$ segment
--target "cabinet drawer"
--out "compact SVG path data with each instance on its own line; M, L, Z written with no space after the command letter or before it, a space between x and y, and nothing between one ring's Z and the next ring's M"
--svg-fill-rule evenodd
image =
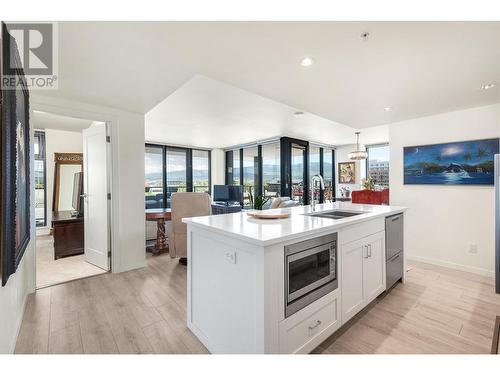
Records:
M315 307L315 310L306 308L288 318L280 323L280 353L308 353L316 347L336 330L340 325L340 321L338 318L339 311L338 300L338 296L336 293L334 298L328 295L307 307Z
M346 244L365 237L385 230L385 218L376 218L368 221L353 225L340 230L339 235L339 244Z
M403 277L403 254L404 253L400 252L387 261L386 266L386 290L390 289L393 285Z

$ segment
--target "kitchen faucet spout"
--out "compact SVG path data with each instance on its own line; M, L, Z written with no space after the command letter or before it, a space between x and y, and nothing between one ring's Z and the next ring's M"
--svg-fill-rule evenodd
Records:
M311 179L311 205L312 211L315 211L316 203L315 196L315 192L317 184L319 181L320 189L324 190L325 188L323 177L319 174L315 174Z

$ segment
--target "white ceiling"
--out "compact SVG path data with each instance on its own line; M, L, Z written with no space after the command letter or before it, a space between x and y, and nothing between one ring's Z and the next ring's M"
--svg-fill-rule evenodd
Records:
M469 107L485 105L500 101L499 86L489 91L479 90L480 85L489 82L500 83L500 22L61 22L59 26L60 38L59 90L42 93L145 113L196 75L203 75L321 117L358 128L371 126ZM300 60L305 56L312 56L316 63L308 68L301 67ZM366 43L359 36L364 30L371 33ZM389 113L382 111L387 105L395 109Z
M34 128L39 129L52 129L59 130L76 132L80 132L84 129L91 127L92 121L70 117L57 115L45 112L35 111L34 110L33 119Z
M351 144L355 141L353 128L307 113L299 117L293 116L297 109L203 76L195 76L145 115L145 135L146 141L211 148L224 148L240 144L282 136L288 136L319 143L336 145ZM388 141L388 126L379 126L363 130L361 141L365 143L376 143Z

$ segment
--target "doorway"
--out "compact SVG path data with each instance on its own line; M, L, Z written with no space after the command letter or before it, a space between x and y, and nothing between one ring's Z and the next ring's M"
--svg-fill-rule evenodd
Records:
M110 271L111 244L110 237L110 164L109 123L60 115L34 110L32 119L35 132L35 165L34 172L35 186L36 236L35 240L36 258L36 287L41 288L100 274Z

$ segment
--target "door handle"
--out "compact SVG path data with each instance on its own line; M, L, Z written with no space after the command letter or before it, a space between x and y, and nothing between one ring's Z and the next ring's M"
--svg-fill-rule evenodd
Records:
M368 257L371 257L372 255L371 248L371 244L369 244L368 246L367 244L368 250Z
M322 322L321 320L317 320L315 324L312 326L307 327L310 329L308 330L312 330L316 328L323 323Z
M397 255L391 259L391 263L392 262L396 260L400 257L400 254Z
M366 256L364 256L365 259L369 258L368 247L368 245L365 245L362 247L366 249Z

